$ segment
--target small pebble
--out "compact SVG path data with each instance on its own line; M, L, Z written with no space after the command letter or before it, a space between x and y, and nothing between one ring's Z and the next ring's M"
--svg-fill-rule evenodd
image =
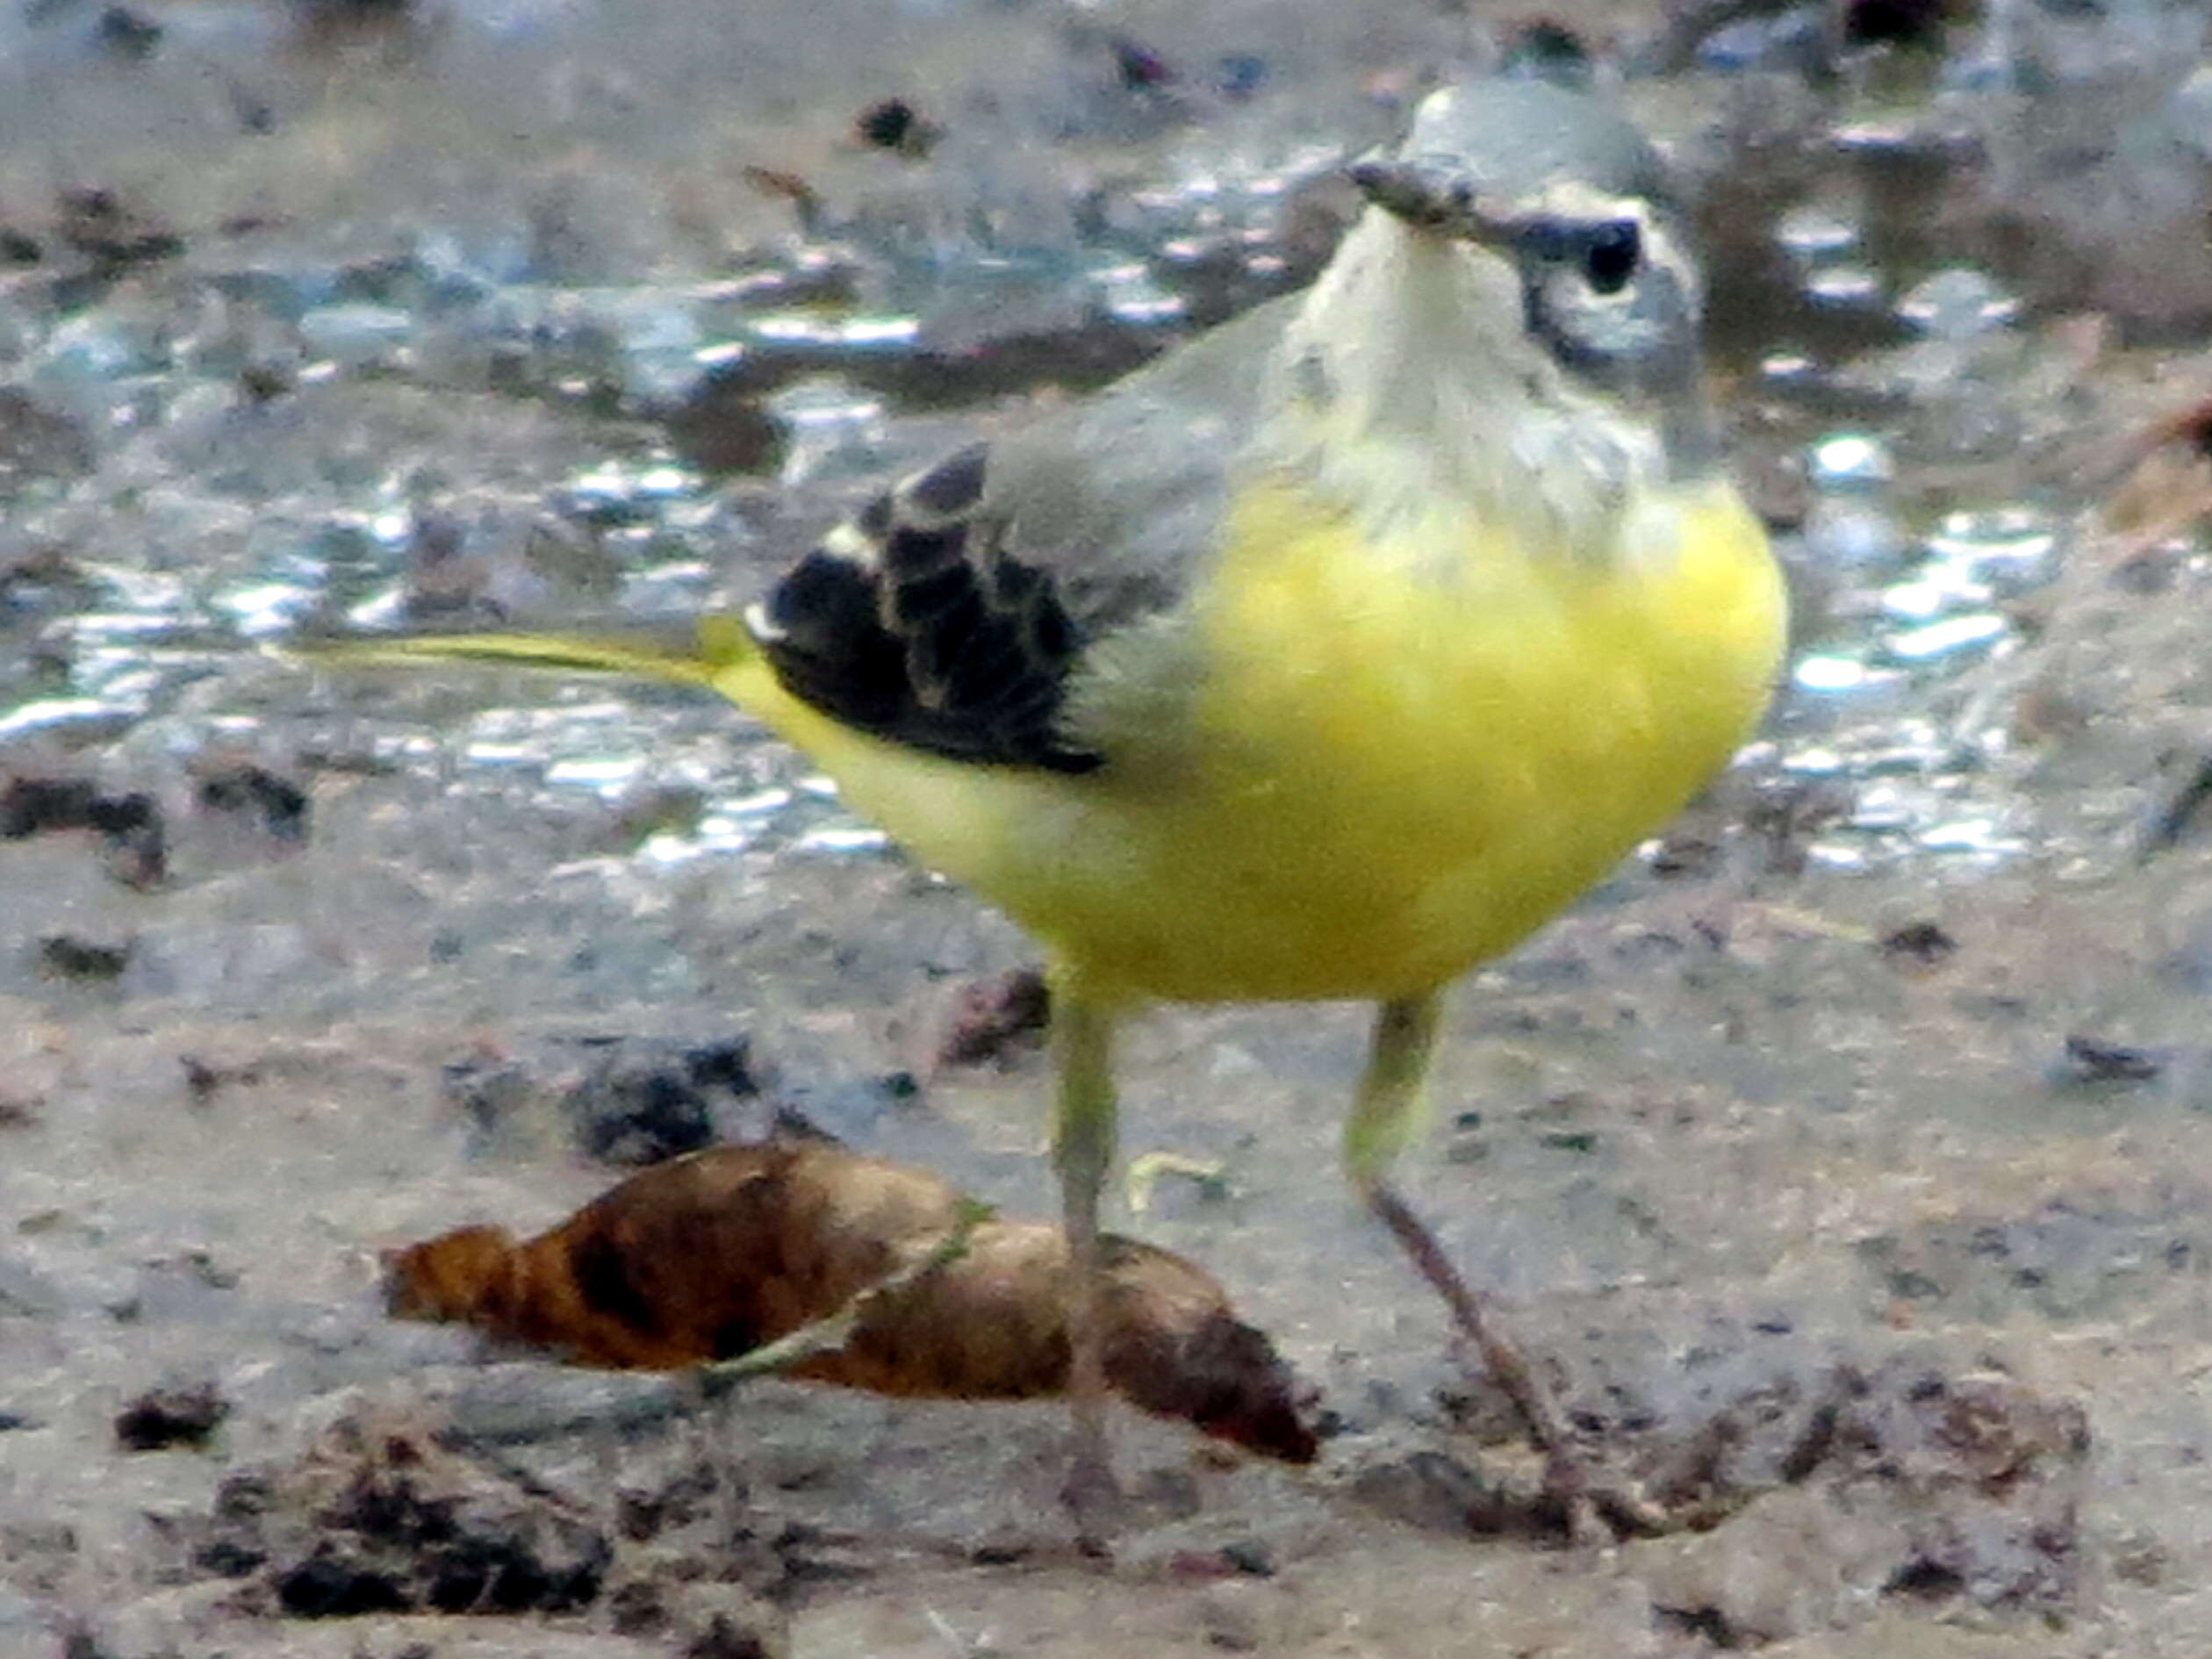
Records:
M964 989L937 1054L937 1062L944 1066L972 1066L1002 1062L1016 1054L1038 1048L1050 1018L1050 989L1041 972L1027 967L970 985Z
M127 944L111 945L67 935L49 935L41 940L39 951L40 969L50 978L90 982L111 981L120 977L129 962L132 947Z
M2065 1038L2064 1057L2060 1068L2062 1081L2083 1084L2132 1084L2156 1081L2165 1070L2165 1057L2152 1050L2128 1045L2083 1034L2072 1034Z
M864 110L855 120L855 133L870 147L888 150L912 160L926 156L942 135L941 131L905 99L894 97L880 102Z
M201 807L213 810L256 814L267 833L278 839L297 842L306 837L309 801L300 786L256 764L242 763L215 765L201 773L196 796Z
M1935 966L1949 959L1958 949L1957 940L1936 923L1921 920L1895 929L1882 937L1879 947L1885 957L1894 962Z
M151 1390L126 1406L114 1419L115 1437L125 1450L139 1452L183 1447L197 1449L205 1446L231 1408L211 1382Z

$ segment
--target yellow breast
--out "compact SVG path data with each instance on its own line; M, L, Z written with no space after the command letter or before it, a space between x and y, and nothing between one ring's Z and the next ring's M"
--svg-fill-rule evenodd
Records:
M1402 996L1432 988L1521 938L1682 806L1743 741L1763 709L1782 647L1784 598L1763 533L1730 488L1714 482L1651 507L1632 557L1600 560L1529 552L1472 523L1414 525L1380 546L1292 485L1268 485L1240 499L1222 557L1195 604L1196 683L1168 705L1186 727L1160 746L1174 764L1114 765L1078 778L964 765L858 736L796 705L762 709L755 687L731 688L839 775L850 798L921 856L1007 909L1104 991L1204 1001Z

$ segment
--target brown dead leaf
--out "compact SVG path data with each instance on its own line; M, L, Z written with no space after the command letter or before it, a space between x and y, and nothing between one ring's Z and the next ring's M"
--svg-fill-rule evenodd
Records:
M929 1253L961 1222L962 1196L931 1173L815 1141L710 1148L643 1170L539 1237L518 1242L497 1226L469 1226L391 1253L386 1260L387 1308L397 1318L465 1322L493 1336L553 1351L577 1363L614 1368L672 1369L734 1358L835 1314ZM992 1219L973 1226L957 1258L865 1304L842 1347L800 1358L788 1375L897 1397L1025 1400L1062 1393L1068 1379L1068 1248L1052 1225ZM1252 1450L1294 1462L1310 1462L1317 1447L1292 1376L1264 1334L1238 1319L1220 1286L1198 1266L1164 1250L1111 1235L1102 1241L1108 1278L1103 1300L1109 1384L1134 1404Z

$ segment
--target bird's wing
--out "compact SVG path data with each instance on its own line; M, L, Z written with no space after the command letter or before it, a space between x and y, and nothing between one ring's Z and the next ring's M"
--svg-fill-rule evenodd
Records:
M1268 363L1294 298L1266 305L1024 432L963 449L892 488L829 534L747 615L765 657L787 693L839 721L872 734L959 760L1081 772L1110 762L1112 743L1070 718L1070 706L1102 640L1173 615L1217 534L1232 476L1253 440Z

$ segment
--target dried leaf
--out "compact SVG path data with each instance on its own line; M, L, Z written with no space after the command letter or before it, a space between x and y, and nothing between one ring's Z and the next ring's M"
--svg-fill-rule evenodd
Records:
M806 1337L765 1363L792 1376L904 1397L1017 1400L1059 1395L1068 1382L1068 1247L1060 1229L1042 1224L977 1219L966 1199L930 1173L822 1143L794 1141L708 1149L641 1171L542 1235L519 1243L499 1227L470 1226L395 1253L386 1260L388 1308L397 1318L456 1321L595 1367L669 1369L734 1360L804 1332ZM1217 1282L1181 1256L1111 1235L1102 1240L1107 1278L1102 1301L1109 1384L1134 1404L1253 1450L1295 1462L1311 1462L1317 1447L1290 1374L1264 1334L1239 1320Z

